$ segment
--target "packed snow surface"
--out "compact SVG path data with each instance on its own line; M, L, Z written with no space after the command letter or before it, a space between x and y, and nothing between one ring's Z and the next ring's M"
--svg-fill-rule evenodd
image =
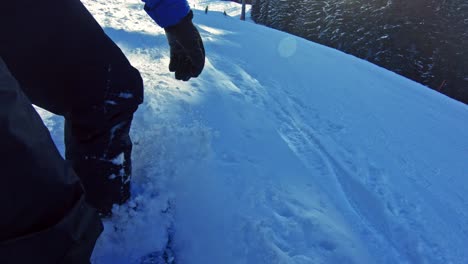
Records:
M290 35L237 19L239 5L227 2L213 2L211 12L204 14L206 2L190 2L195 9L195 21L202 35L207 53L206 68L201 76L188 82L176 81L168 70L169 50L164 33L144 12L139 0L84 0L85 4L142 74L145 82L145 101L136 113L131 133L134 141L133 199L127 204L115 209L113 218L105 221L105 229L97 244L92 261L97 264L157 263L141 257L153 253L156 257L169 243L177 263L187 264L274 263L468 263L468 107L409 80L359 59ZM58 147L63 151L62 119L39 109ZM225 9L233 13L232 17L222 15Z

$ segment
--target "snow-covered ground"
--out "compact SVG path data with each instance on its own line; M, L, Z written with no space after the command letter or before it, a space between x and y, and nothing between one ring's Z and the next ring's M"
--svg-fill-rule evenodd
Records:
M409 80L359 59L287 34L222 15L224 9L238 16L239 5L228 2L212 2L208 14L203 13L207 2L190 2L197 10L194 16L206 46L207 62L205 70L199 78L186 83L176 81L168 71L168 48L164 34L142 10L142 3L137 0L83 0L108 33L126 53L134 66L140 69L145 82L145 102L137 112L131 133L135 142L133 200L126 205L115 209L114 218L105 221L105 231L99 240L93 256L93 264L158 263L148 257L142 262L141 257L150 253L163 251L169 241L178 264L278 263L468 263L468 107ZM62 119L40 110L59 148L63 151Z
M232 1L210 0L188 0L191 7L198 10L205 11L205 9L208 5L208 12L216 11L221 13L226 12L227 15L231 17L240 18L241 12L241 5L237 3ZM246 5L246 13L248 14L250 13L251 5ZM247 15L247 19L250 17Z

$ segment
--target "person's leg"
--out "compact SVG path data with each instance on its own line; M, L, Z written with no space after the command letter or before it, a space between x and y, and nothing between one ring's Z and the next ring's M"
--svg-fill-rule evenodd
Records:
M5 264L48 263L73 263L82 264L89 263L89 259L96 240L103 229L97 212L85 203L83 190L78 177L60 155L53 142L47 129L27 98L23 93L3 62L0 57L0 164L1 168L0 203L0 263Z
M4 13L0 12L0 31L3 35L0 44L0 53L26 94L34 104L65 117L66 121L66 159L70 160L73 167L84 185L88 202L105 214L109 214L113 203L123 203L129 196L129 188L131 168L131 161L130 157L132 144L128 135L133 114L143 99L143 83L138 71L132 67L120 49L108 37L79 0L43 0L40 5L31 0L1 2Z

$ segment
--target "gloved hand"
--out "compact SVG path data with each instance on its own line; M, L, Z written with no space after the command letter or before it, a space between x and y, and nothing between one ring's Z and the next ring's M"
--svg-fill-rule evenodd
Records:
M175 78L178 80L188 81L192 77L198 77L204 68L205 60L205 51L202 40L198 31L192 22L193 13L191 10L188 15L184 18L176 25L165 28L166 35L170 46L170 62L169 69L171 72L175 72Z

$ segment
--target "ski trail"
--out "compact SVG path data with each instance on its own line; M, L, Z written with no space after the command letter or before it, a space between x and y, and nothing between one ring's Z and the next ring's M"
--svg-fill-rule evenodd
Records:
M338 137L342 131L347 129L341 125L333 123L327 120L322 120L319 115L312 110L299 99L294 97L288 92L283 90L278 84L274 84L275 89L270 89L272 98L276 105L273 109L279 125L279 132L290 147L313 173L314 177L327 192L329 196L337 205L346 203L350 206L340 206L343 213L353 207L353 212L344 213L347 218L356 219L356 223L365 223L365 226L357 224L358 231L369 239L386 246L380 248L376 247L376 256L389 255L400 263L435 263L432 261L447 261L440 252L440 247L420 236L408 237L405 233L412 229L411 225L418 225L423 221L418 214L419 208L401 197L395 198L396 193L386 184L387 178L384 171L380 169L357 150L352 154L334 141L333 137ZM366 184L356 177L362 177L362 173L368 177ZM320 131L315 130L310 124L320 127ZM371 229L371 237L364 234ZM394 203L398 200L404 203ZM394 212L399 212L398 218ZM417 228L424 229L423 225ZM385 248L386 253L380 249ZM406 236L406 240L400 239ZM389 260L390 264L394 260Z
M244 217L236 221L243 239L239 250L246 253L246 258L257 263L359 263L357 255L366 255L347 229L343 219L336 211L333 205L322 202L327 199L321 191L315 188L303 178L304 168L294 155L288 155L287 159L280 160L289 168L284 173L265 175L248 172L243 176L250 176L245 186L235 188L245 191L239 195L241 200L247 198L248 202L243 201L239 204L250 204L252 212L262 212L261 215ZM238 127L225 129L236 135L237 142L247 144L252 150L262 145L262 131L275 128L269 126L269 122L274 119L270 118L270 109L274 108L264 86L242 68L235 64L211 58L212 63L207 64L209 70L205 77L210 82L216 80L219 85L214 96L221 103L212 107L236 117L229 120L234 123L241 123ZM262 160L256 160L238 153L230 153L220 160L231 168L236 168L243 160L251 162L254 170L263 166ZM287 152L288 148L281 141L281 136L275 134L275 140L278 144L269 145L273 153L268 155L260 154L274 160L274 153L282 153L283 147ZM248 123L252 120L256 120L263 128L254 129L253 133L244 127L241 121L236 118ZM304 185L310 186L304 193ZM272 161L266 160L270 166ZM238 111L239 107L245 111ZM240 182L241 178L234 181Z
M263 85L241 68L236 65L231 65L224 63L221 68L226 69L228 76L218 73L217 76L221 83L225 79L225 85L235 100L240 100L253 105L260 110L273 115L272 119L277 120L279 134L302 162L311 172L311 176L317 181L330 198L348 220L355 223L355 232L359 233L363 239L372 241L374 257L380 257L387 255L388 263L399 262L423 263L432 260L444 261L440 253L440 247L420 236L408 236L404 234L416 226L424 232L424 226L418 226L422 222L418 213L420 210L417 206L395 192L387 185L388 174L357 149L345 149L340 146L335 139L346 132L346 126L322 119L316 111L289 92L288 86L284 90L277 82L270 85ZM380 138L390 150L392 145L387 141L387 133L381 130ZM410 164L406 161L406 167L405 171L410 171ZM320 127L319 132L308 124ZM406 237L404 241L400 239Z

